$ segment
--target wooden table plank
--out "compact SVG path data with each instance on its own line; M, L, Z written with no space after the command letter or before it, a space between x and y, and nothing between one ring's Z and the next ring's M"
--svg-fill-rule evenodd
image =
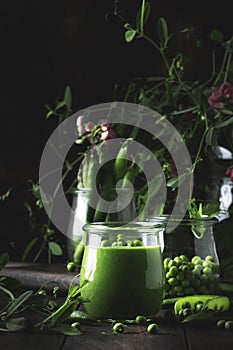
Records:
M0 349L3 350L54 350L52 349L60 350L62 349L65 338L62 334L30 333L5 333L0 332Z
M228 350L233 348L233 331L229 331L222 329L217 328L214 324L206 325L206 324L201 326L200 324L198 325L189 325L185 326L185 330L188 346L189 349L194 350L204 350L208 349L213 350Z
M154 335L147 333L145 326L128 325L123 334L113 334L111 330L111 324L102 324L96 327L90 326L82 327L82 335L75 337L67 337L63 350L141 350L150 350L154 349L165 350L173 350L177 349L182 350L187 350L187 345L183 329L177 325L165 323L163 320L158 320L159 328L159 332ZM105 335L101 333L105 331Z

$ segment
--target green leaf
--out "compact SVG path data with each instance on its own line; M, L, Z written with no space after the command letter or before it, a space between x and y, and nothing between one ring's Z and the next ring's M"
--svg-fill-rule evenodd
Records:
M9 254L6 252L5 252L1 254L0 257L0 271L4 268L9 261Z
M178 187L179 183L179 179L178 177L174 177L170 179L169 179L167 183L167 186L172 188L174 189Z
M63 252L60 245L58 243L54 242L49 242L48 245L50 250L53 255L57 256L61 256L63 253Z
M222 122L217 125L216 124L216 128L220 128L225 127L231 124L233 124L233 117L229 118L229 119ZM232 115L232 110L231 113Z
M0 194L0 201L4 201L8 198L10 194L12 189L9 189L5 194L4 192L1 196Z
M211 40L218 44L222 43L224 39L223 33L221 31L217 30L212 30L210 34L210 36Z
M162 17L161 16L158 20L157 25L157 30L161 45L161 47L166 48L168 40L168 30L166 20Z
M81 332L78 328L74 327L72 327L69 325L65 325L67 324L63 325L62 325L58 327L54 327L53 330L63 334L66 335L72 336L76 336L81 334Z
M125 39L127 43L128 41L128 43L132 41L134 38L136 34L136 31L132 29L128 30L125 32Z
M61 108L65 106L66 106L66 102L65 101L62 101L58 102L55 108L55 112L56 111Z
M28 290L22 294L12 302L8 308L6 313L5 318L8 318L10 316L24 304L24 302L28 300L33 294L33 290Z
M94 318L88 314L82 311L76 310L74 311L73 311L71 315L69 317L70 320L75 321L75 320L78 321L97 322L98 322L100 321Z
M35 244L37 242L38 238L39 237L36 237L30 241L26 247L23 253L22 257L22 261L25 261L28 255Z
M67 295L71 298L74 298L75 297L80 293L80 289L79 285L75 284L71 286L69 291L69 295Z
M53 115L54 115L54 111L53 110L49 110L51 111L48 111L46 115L46 119L47 119Z
M12 300L14 300L14 296L11 292L11 291L1 285L2 283L0 285L0 291L4 293L9 296Z
M210 146L214 146L217 145L217 137L214 127L211 127L208 131L206 135L205 140L206 144Z
M68 110L72 109L71 108L72 102L72 96L71 89L68 85L65 90L64 99Z
M17 318L11 318L6 321L6 326L8 330L13 332L20 331L26 328L26 319L24 317L21 317Z

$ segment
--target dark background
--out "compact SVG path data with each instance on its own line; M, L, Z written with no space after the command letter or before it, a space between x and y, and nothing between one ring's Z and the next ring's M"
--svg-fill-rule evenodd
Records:
M113 1L75 0L52 0L30 1L6 0L0 3L0 95L1 101L0 110L1 126L0 149L0 194L10 187L14 188L10 197L5 203L0 203L1 233L1 250L11 248L13 256L19 258L23 247L29 238L27 213L23 202L30 199L30 194L27 190L27 179L37 180L40 157L47 139L55 126L54 122L45 119L46 110L45 104L53 105L57 97L62 97L66 85L71 86L74 106L81 109L99 103L112 101L114 83L122 82L133 77L159 73L161 69L159 58L147 43L137 40L130 44L125 44L123 36L123 25L110 17L110 23L106 19L106 12L113 10ZM148 32L155 33L156 20L160 15L167 19L170 32L186 27L194 26L197 37L204 37L213 29L221 29L226 36L232 34L232 13L229 7L229 1L214 2L206 1L153 1L152 12L148 25ZM189 71L191 78L209 73L210 65L204 54L200 57L194 46L189 47L192 60ZM134 0L120 1L120 3L128 18L134 18L141 2Z

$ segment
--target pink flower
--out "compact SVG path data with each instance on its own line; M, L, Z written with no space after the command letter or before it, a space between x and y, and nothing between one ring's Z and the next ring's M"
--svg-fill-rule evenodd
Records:
M219 90L223 97L227 98L231 102L233 102L233 88L230 83L226 82L224 83L220 86Z
M220 109L224 108L224 103L222 100L222 99L227 100L229 100L229 102L233 102L233 88L230 83L226 82L225 81L219 88L215 87L212 87L211 90L212 92L208 100L210 106L216 109Z
M225 173L226 175L226 176L230 177L230 178L233 182L233 168L228 168L230 169L227 169Z
M80 136L85 133L84 118L84 116L79 116L77 119L76 124L78 132L78 133Z
M104 141L106 140L113 139L116 135L112 128L109 124L103 124L105 125L101 125L101 130L100 128L101 136L101 140Z

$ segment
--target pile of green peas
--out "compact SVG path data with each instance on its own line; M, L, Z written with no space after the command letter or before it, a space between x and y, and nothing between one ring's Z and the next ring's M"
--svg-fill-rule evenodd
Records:
M110 246L115 247L124 247L122 246L134 247L143 246L141 239L137 239L131 240L127 239L127 237L123 234L118 234L115 241L111 242L110 240L102 240L101 245L102 247L106 247Z
M180 255L173 258L167 257L163 260L164 265L165 277L165 298L179 297L181 296L197 294L208 294L213 293L216 289L219 279L219 266L214 260L212 256L206 256L204 260L200 256L195 256L190 259L185 255Z

